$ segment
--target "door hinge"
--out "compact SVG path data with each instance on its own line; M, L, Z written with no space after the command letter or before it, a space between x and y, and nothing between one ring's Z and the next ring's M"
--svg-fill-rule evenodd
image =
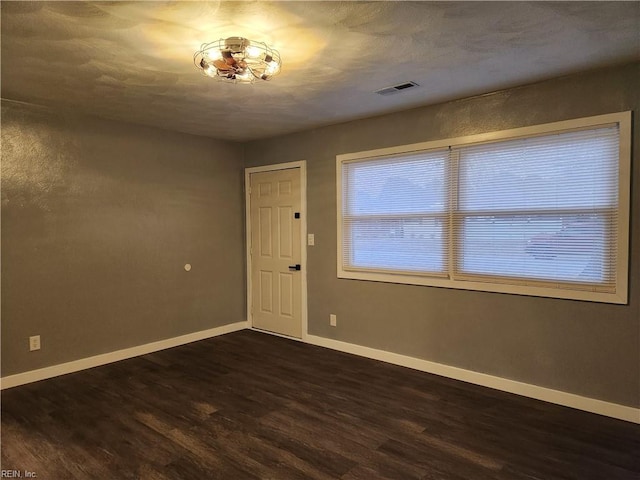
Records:
M300 217L300 212L295 212L294 214L294 218L297 219L301 218Z

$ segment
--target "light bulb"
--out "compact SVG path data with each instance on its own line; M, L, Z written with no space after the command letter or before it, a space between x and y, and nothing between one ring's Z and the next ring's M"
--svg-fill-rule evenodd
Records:
M246 83L250 83L252 80L252 76L251 72L247 69L241 73L236 74L236 78L239 82Z
M216 74L216 69L202 58L200 62L200 66L205 74L213 78Z
M280 68L280 64L275 61L270 61L266 68L266 72L268 75L272 75L278 72Z
M259 56L261 52L261 49L255 46L248 46L245 51L246 56L251 58L255 58Z
M218 60L222 59L222 55L219 49L210 49L205 52L205 55L211 60Z

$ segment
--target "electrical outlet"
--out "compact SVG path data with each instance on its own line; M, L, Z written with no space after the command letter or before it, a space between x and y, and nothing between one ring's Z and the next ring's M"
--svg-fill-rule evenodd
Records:
M40 335L35 335L37 336L33 336L29 337L29 345L30 351L33 351L40 350L41 346Z
M335 314L330 314L330 326L334 326L333 327L337 326L337 318Z

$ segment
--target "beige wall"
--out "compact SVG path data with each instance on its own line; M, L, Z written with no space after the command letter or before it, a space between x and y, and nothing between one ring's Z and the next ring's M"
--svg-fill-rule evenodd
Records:
M240 145L133 125L61 114L39 107L2 102L2 372L4 376L245 320L242 173L242 151ZM41 334L42 350L28 353L28 336ZM182 267L189 262L194 267L187 273Z
M299 160L308 161L308 231L315 234L315 246L308 248L309 333L369 347L395 352L444 364L630 406L640 407L640 206L640 171L636 159L633 171L630 301L628 305L616 305L340 279L336 278L336 209L335 158L337 154L433 140L627 110L639 111L638 90L640 67L634 65L563 78L492 94L250 143L245 146L245 166L251 166ZM329 313L337 314L338 327L329 327ZM638 145L639 129L635 127L634 144Z

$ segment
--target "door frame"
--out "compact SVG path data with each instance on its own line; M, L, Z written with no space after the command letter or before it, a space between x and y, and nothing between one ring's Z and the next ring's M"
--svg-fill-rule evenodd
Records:
M300 240L301 262L302 266L301 273L301 317L302 327L300 340L306 341L308 333L307 288L307 207L306 160L297 161L254 167L245 167L245 178L244 182L245 200L245 240L247 292L247 321L253 330L252 297L252 264L250 251L251 241L251 217L250 213L251 201L250 174L290 169L298 169L300 177L300 229ZM273 332L264 332L292 339L298 339Z

